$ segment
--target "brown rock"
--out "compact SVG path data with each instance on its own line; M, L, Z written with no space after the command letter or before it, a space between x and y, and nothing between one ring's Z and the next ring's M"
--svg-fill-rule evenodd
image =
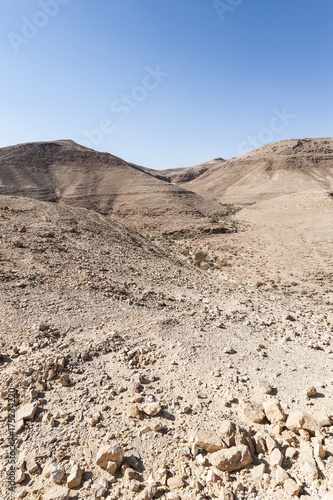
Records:
M97 453L96 458L96 464L105 470L107 467L109 462L116 462L117 466L119 467L122 461L123 457L123 451L122 447L118 446L112 446L106 445L101 448Z
M184 484L182 477L178 476L173 476L167 480L167 485L171 491L172 490L183 488Z
M226 446L221 439L214 431L202 429L196 432L195 441L199 449L202 449L208 452L215 452L222 449L227 447Z
M265 400L263 403L263 409L266 415L266 416L270 423L275 424L279 422L284 422L286 418L285 414L282 408L278 399L277 398Z
M238 446L234 446L228 449L220 450L212 454L209 458L212 465L216 467L220 470L230 472L240 469L249 465L252 461L252 457L250 451L248 447L244 445L240 445Z
M245 418L251 423L261 423L265 418L265 414L261 405L257 403L249 401L244 401L242 404L242 410Z
M307 398L308 397L312 397L316 396L317 392L316 388L313 386L311 386L307 388L304 391L304 392Z
M154 416L159 414L161 410L161 407L159 403L155 402L153 403L146 403L141 406L141 408L146 414L150 416Z
M82 479L82 472L81 468L79 464L75 464L72 468L70 474L67 479L67 487L71 489L79 487L81 483Z

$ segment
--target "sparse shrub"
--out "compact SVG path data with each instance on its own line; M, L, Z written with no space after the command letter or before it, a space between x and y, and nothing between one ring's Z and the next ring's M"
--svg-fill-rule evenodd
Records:
M224 258L222 259L216 260L215 264L214 262L214 267L217 269L222 269L220 268L231 266L231 265L226 258Z
M185 248L181 250L181 254L187 257L190 255L190 249L188 246L186 247Z
M204 262L206 262L207 256L207 254L201 251L200 251L196 253L194 259L194 264L199 267Z

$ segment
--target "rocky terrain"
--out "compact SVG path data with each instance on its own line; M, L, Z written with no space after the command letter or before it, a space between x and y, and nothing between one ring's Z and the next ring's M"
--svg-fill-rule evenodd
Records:
M221 159L190 169L160 172L160 179L143 169L112 156L87 150L67 140L6 148L0 150L0 331L0 498L44 500L80 499L255 500L309 499L329 500L333 499L333 350L331 342L333 327L332 243L333 198L330 194L329 145L316 164L316 188L299 190L297 186L255 198L248 206L240 188L238 200L222 195L217 202L206 199L207 212L200 207L203 198L171 183L187 180L186 187L230 163ZM287 144L272 145L281 156ZM259 149L248 157L267 154ZM160 196L161 212L156 211Z
M333 299L333 266L332 262L333 246L333 138L320 138L283 141L267 145L239 158L225 161L216 161L215 165L188 182L179 184L204 196L208 196L242 208L233 218L238 230L221 238L219 235L199 235L181 243L193 249L198 249L210 256L214 256L225 263L224 273L241 283L245 281L264 286L277 286L286 292L299 293L321 293L324 301ZM169 174L171 182L178 182L179 175L174 176L171 169ZM193 172L191 168L182 172L183 177L187 172ZM200 166L194 168L199 171Z
M332 385L333 352L330 341L333 327L333 307L313 297L286 295L275 289L268 290L234 282L217 269L200 270L165 241L152 242L117 222L91 211L28 199L2 196L0 205L1 241L1 405L0 416L4 431L1 437L2 498L61 499L107 498L230 499L330 498L333 480ZM8 462L8 433L6 429L11 389L17 389L15 443L17 452L15 497L8 489L6 474Z

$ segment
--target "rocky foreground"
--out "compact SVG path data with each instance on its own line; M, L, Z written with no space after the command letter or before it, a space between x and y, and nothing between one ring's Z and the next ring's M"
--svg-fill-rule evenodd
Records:
M330 342L333 326L333 305L307 296L287 296L275 289L265 290L226 279L221 270L202 271L166 248L155 245L120 224L92 212L19 198L1 197L1 248L0 316L1 336L0 352L1 422L0 450L1 498L62 499L151 499L275 499L306 498L330 500L333 496L333 424L332 388L333 350ZM16 482L15 494L9 491L7 481L9 446L8 419L12 389L17 391L15 412Z

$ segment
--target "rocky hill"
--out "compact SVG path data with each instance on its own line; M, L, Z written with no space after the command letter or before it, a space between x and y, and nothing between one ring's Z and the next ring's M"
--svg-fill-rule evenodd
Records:
M289 193L333 191L333 138L319 138L317 139L302 139L288 140L269 144L240 157L225 161L217 161L215 165L200 173L200 166L194 168L199 175L193 175L193 168L182 170L181 177L174 175L172 170L169 171L171 180L205 197L221 199L228 203L251 203ZM168 177L168 171L164 171L163 175ZM188 178L185 177L188 171Z
M140 167L132 165L117 157L85 148L71 141L56 141L46 143L29 143L0 149L0 194L19 196L26 196L46 201L59 202L96 210L105 214L110 214L143 231L158 231L163 226L164 232L206 227L212 226L210 215L222 210L220 205L183 188L158 179Z

